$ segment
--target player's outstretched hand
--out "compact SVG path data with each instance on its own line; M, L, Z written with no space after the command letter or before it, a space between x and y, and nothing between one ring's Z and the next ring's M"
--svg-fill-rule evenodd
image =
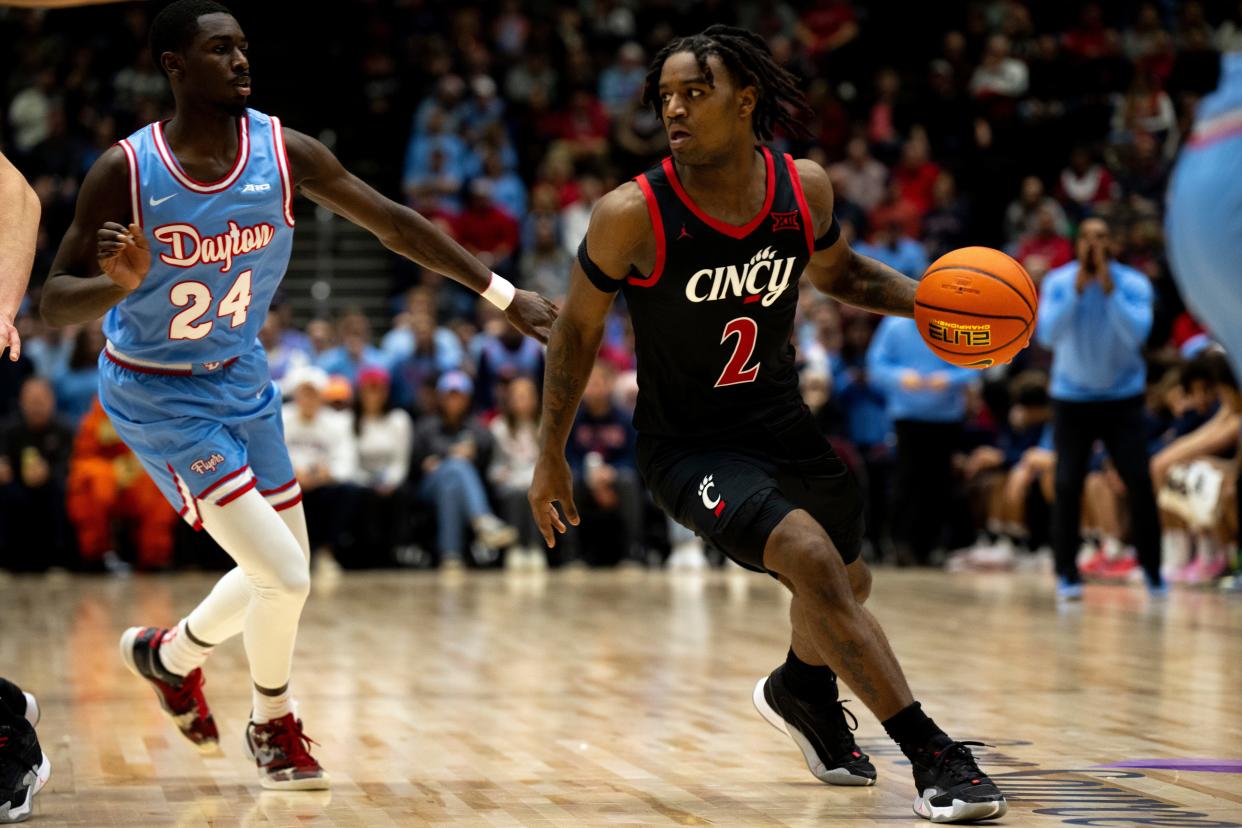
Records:
M543 344L547 343L551 328L559 313L558 307L541 295L530 291L518 289L515 293L513 300L505 311L505 316L511 324L524 334L534 338Z
M9 349L9 359L15 363L19 360L21 352L21 340L19 332L11 320L0 314L0 355L2 355L5 349Z
M139 226L132 223L126 227L114 222L106 222L97 232L97 258L103 272L119 286L129 291L135 290L145 278L151 263L149 245Z
M564 534L568 529L558 513L556 502L560 503L568 523L577 526L580 520L573 499L572 473L564 456L541 456L536 466L531 485L528 491L528 498L535 521L548 547L555 547L555 533Z

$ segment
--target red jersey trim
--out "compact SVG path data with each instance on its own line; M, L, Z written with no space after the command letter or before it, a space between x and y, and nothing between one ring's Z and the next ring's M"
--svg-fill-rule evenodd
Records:
M661 277L665 266L666 256L666 242L664 229L658 203L650 183L645 173L633 178L643 193L652 225L656 243L656 260L655 265L650 275L640 278L630 276L627 280L629 284L638 287L650 287L655 285Z
M197 495L196 499L201 500L206 500L210 495L214 491L229 481L249 471L249 465L243 465L243 466L224 476L203 490Z
M260 494L266 497L282 494L297 484L297 479L295 478L287 482L287 483L273 489L265 490L260 490Z
M118 142L126 157L128 171L131 207L133 221L141 227L143 226L138 165L136 153L126 138Z
M274 149L282 183L283 207L284 218L288 226L293 227L295 223L292 208L293 187L291 181L290 166L288 160L283 134L283 127L279 119L274 116L270 116L272 128Z
M273 504L272 508L278 512L291 508L302 502L303 496L302 492L299 490L293 498L285 502L277 504Z
M795 160L788 154L783 154L787 166L797 203L802 214L802 218L809 254L812 258L815 253L815 241L813 217L808 205L796 166Z
M247 113L238 119L239 139L238 154L231 169L222 179L210 183L197 181L183 171L167 144L162 131L162 124L158 121L152 125L152 132L158 153L168 170L181 185L194 192L202 194L211 194L224 191L236 182L246 165L249 155L249 131L248 127L249 117Z
M663 169L675 193L687 208L701 221L716 231L736 239L743 239L754 231L768 215L774 200L775 190L775 180L774 161L771 153L767 147L760 147L764 157L766 169L766 194L763 206L757 215L744 225L736 225L718 220L708 215L697 206L684 189L678 178L671 156L663 160Z
M232 492L220 498L215 505L219 507L225 506L242 496L244 494L256 488L256 481L252 478L244 485Z

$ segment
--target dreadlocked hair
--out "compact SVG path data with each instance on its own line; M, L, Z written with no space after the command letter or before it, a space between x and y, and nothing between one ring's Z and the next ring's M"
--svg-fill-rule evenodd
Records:
M718 24L709 27L700 33L672 40L653 59L645 79L643 99L662 119L663 107L659 91L659 80L665 61L674 53L689 52L693 54L704 77L711 86L715 85L713 73L707 63L708 55L716 55L741 86L754 86L758 93L753 118L753 131L760 140L770 140L777 125L796 137L806 137L810 133L802 120L814 114L794 75L776 62L767 43L755 33L740 28Z

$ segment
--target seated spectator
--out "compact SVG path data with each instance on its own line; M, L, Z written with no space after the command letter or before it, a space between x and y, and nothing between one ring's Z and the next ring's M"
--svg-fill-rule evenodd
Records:
M1034 232L1022 237L1013 256L1025 268L1038 285L1045 273L1070 261L1073 257L1073 248L1069 239L1057 232L1057 218L1054 211L1044 206L1039 209L1036 218L1036 228Z
M1164 533L1164 547L1172 552L1166 564L1174 580L1191 583L1207 583L1225 575L1229 568L1228 551L1237 539L1237 515L1227 520L1224 512L1236 510L1236 494L1231 488L1238 475L1237 455L1239 426L1242 421L1242 401L1235 378L1223 354L1214 349L1196 358L1196 373L1207 371L1215 376L1214 390L1219 401L1216 412L1199 427L1180 437L1158 452L1151 459L1152 480L1157 490Z
M483 179L477 179L470 184L466 207L453 222L454 235L459 243L487 267L502 274L511 268L511 259L517 248L519 240L518 224L515 219L496 206L489 181Z
M318 554L340 555L353 547L351 519L356 510L360 492L354 481L358 474L358 451L350 414L331 409L325 402L324 395L330 379L321 367L309 366L291 371L286 379L284 391L288 400L282 412L285 437L295 475L302 489L311 548Z
M929 259L934 260L948 252L966 245L968 239L969 211L965 202L958 194L954 177L949 172L941 172L936 179L932 195L932 207L923 218L922 234Z
M541 214L533 218L534 237L532 244L525 248L518 265L520 284L523 288L544 295L554 302L560 303L568 292L569 276L574 259L573 255L561 247L558 235L558 223L555 215Z
M483 411L491 410L496 404L496 391L499 386L519 377L525 377L542 384L544 365L544 348L537 341L526 336L502 319L497 333L483 333L476 339L479 352L476 370L476 407Z
M862 137L855 137L846 145L846 159L830 166L828 173L837 186L836 192L858 205L864 211L869 212L877 207L884 197L887 190L888 172L885 165L871 156L866 139Z
M840 164L834 164L827 168L834 194L833 212L843 227L847 223L853 227L857 235L865 238L867 234L867 222L866 213L861 206L855 202L845 194L847 188Z
M1052 211L1055 221L1056 232L1060 235L1067 235L1069 230L1068 221L1062 208L1056 201L1045 193L1043 181L1037 176L1031 175L1023 178L1019 197L1008 205L1005 215L1005 235L1007 243L1015 244L1023 237L1038 231L1038 218L1040 210L1045 209Z
M94 400L77 431L69 464L67 510L77 535L79 554L85 570L101 570L115 560L115 535L124 524L130 529L138 569L147 571L168 569L173 563L174 528L179 517L133 453L119 437L98 400Z
M606 67L600 72L598 84L598 97L600 102L614 119L620 116L634 99L639 96L645 81L646 71L644 50L640 44L631 41L622 45L618 51L614 62Z
M902 147L901 157L892 174L897 185L902 199L914 205L922 217L932 206L935 183L940 174L940 167L930 159L930 148L925 134L920 130L915 130Z
M1118 193L1114 179L1107 167L1092 158L1090 151L1085 147L1079 146L1071 150L1068 166L1060 173L1058 187L1058 198L1070 208L1076 219L1080 219L1092 212L1098 205L1115 198Z
M525 216L527 195L525 186L520 177L515 171L506 168L499 152L490 151L484 156L481 176L478 180L486 182L491 191L494 203L507 215L515 221L519 221Z
M441 375L462 368L465 353L457 336L447 328L438 327L430 309L418 308L398 316L394 328L384 339L385 350L395 358L392 370L392 394L395 404L408 409L430 410L429 401L420 398L420 391Z
M928 264L926 251L921 244L904 232L904 223L894 217L881 224L876 224L876 229L869 242L859 242L854 244L854 249L865 255L876 259L892 267L905 275L916 279L921 278Z
M98 383L98 360L105 343L101 322L96 321L82 326L73 338L71 351L66 361L58 366L51 376L58 407L58 413L72 429L90 409L97 395Z
M547 561L543 542L534 523L527 497L539 451L537 436L540 407L539 385L530 377L518 376L506 384L501 399L500 415L491 422L490 431L495 445L488 477L496 492L504 519L518 530L517 543L507 551L505 565L511 568L543 568Z
M433 147L429 152L426 168L412 173L405 178L403 185L407 203L428 218L449 220L461 210L462 204L460 193L464 182L463 171L452 167L449 157L442 147Z
M641 562L644 558L642 541L643 488L636 469L636 436L629 417L614 402L615 371L610 364L601 360L595 364L583 393L582 404L568 438L567 458L575 480L574 499L582 522L566 536L573 554L591 564L598 565L618 559ZM608 546L610 538L620 540L620 546L608 559L600 554L600 548ZM599 535L601 525L615 525L619 532L605 537Z
M279 384L290 371L312 364L308 345L304 348L289 345L279 314L270 313L266 318L259 334L259 339L265 350L270 374L273 381Z
M356 382L359 370L365 367L377 367L386 368L390 360L384 351L372 345L371 325L365 314L356 309L347 311L340 318L337 327L340 345L325 352L316 361L317 366L330 375L344 376L352 384Z
M576 199L561 210L561 220L562 244L567 253L576 257L578 248L585 236L591 213L597 201L604 195L605 189L601 179L594 175L586 175L578 178L578 194Z
M975 71L970 82L970 92L978 99L997 97L1016 99L1025 95L1029 81L1029 72L1025 63L1011 55L1009 39L1005 35L995 34L988 39L982 61Z
M395 406L391 398L389 374L381 368L369 367L360 371L354 411L354 428L358 448L357 481L365 490L363 507L365 518L363 525L368 544L382 552L381 560L391 560L394 550L410 544L409 515L413 508L413 494L407 483L413 446L413 424L408 412Z
M435 412L424 416L416 423L414 431L413 466L418 480L418 497L434 509L437 527L436 546L441 565L451 569L463 567L468 528L473 528L477 541L490 553L506 548L516 540L517 532L492 512L483 480L492 456L491 434L479 419L470 414L470 402L474 389L470 377L460 370L443 374L436 384L437 406Z
M469 85L470 95L453 110L458 131L469 145L474 146L495 124L503 124L505 113L505 103L497 94L497 86L494 80L486 74L478 74L472 78Z
M1148 70L1138 70L1135 74L1130 87L1114 108L1111 126L1113 142L1119 144L1132 143L1139 134L1146 134L1154 139L1163 156L1170 157L1176 149L1177 139L1177 116L1172 100L1159 81Z
M0 430L0 568L22 571L41 570L68 562L70 539L67 532L69 524L65 509L65 494L69 459L73 441L72 431L56 415L56 402L52 388L46 379L31 377L22 384L18 401L19 413Z
M423 130L412 133L407 150L403 174L404 188L409 191L414 181L427 176L435 169L432 159L434 153L439 153L440 160L439 175L455 178L459 181L464 180L468 149L460 137L453 132L449 115L437 106L428 110Z
M893 180L889 185L885 198L868 216L868 224L872 228L871 239L872 243L876 243L878 237L884 236L886 227L893 230L900 236L907 237L912 241L917 238L921 228L921 213L916 205L905 198L897 181Z
M553 134L566 148L574 160L602 157L608 152L607 140L611 130L611 124L607 111L588 88L578 88L571 94L567 108L555 114L553 125Z

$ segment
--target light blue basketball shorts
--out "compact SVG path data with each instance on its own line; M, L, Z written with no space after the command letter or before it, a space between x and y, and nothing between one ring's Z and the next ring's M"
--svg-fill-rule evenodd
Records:
M1170 264L1183 298L1191 312L1225 348L1236 376L1242 380L1242 107L1199 122L1181 154L1169 186L1166 227Z
M280 393L271 380L264 351L257 343L249 353L224 363L171 364L144 362L119 353L110 344L100 355L100 399L119 436L132 449L173 507L196 529L201 528L199 504L204 502L224 506L256 487L278 511L300 503L302 494L295 477L284 439Z

